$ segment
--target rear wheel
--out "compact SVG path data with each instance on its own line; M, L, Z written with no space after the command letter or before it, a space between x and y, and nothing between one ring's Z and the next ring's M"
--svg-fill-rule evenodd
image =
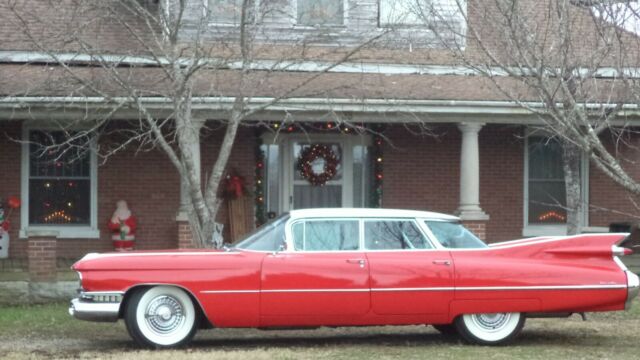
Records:
M483 345L499 345L507 343L513 340L521 331L525 322L525 316L520 313L487 313L483 314L467 314L459 316L455 321L455 326L461 336L466 340L471 343Z
M188 343L196 333L200 316L189 295L181 289L169 286L156 286L151 288L141 289L135 292L129 300L125 312L125 322L130 335L139 345L153 347L174 347Z

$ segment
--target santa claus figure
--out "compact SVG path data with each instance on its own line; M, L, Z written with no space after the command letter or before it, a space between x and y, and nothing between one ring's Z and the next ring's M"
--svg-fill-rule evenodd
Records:
M119 200L116 204L116 208L108 224L109 229L113 232L112 238L114 245L115 251L127 251L133 249L137 224L135 217L132 214L125 200Z

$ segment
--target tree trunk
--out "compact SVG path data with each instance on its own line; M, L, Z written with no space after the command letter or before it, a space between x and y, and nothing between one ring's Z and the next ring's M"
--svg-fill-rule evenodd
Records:
M580 233L581 222L581 217L583 210L581 179L581 152L580 148L569 142L563 140L562 144L563 152L563 166L565 177L566 201L566 206L567 216L566 220L567 228L567 235L574 235Z

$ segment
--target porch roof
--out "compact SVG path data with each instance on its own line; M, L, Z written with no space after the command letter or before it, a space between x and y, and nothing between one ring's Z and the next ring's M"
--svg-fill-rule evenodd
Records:
M284 98L255 116L253 120L282 120L283 112L299 114L294 120L314 121L328 112L347 113L350 120L377 122L446 122L475 121L488 123L531 124L539 123L537 117L499 90L496 84L533 108L540 107L537 97L516 80L508 77L490 78L465 74L438 74L327 73L306 83L316 72L253 71L242 83L240 73L235 70L202 70L194 80L194 109L197 116L208 119L224 118L224 112L230 109L236 95L249 98L249 105L259 108L277 98ZM130 91L135 91L146 106L159 115L170 113L171 106L168 79L161 68L122 67L109 70L97 67L83 66L65 68L43 64L0 64L0 119L98 117L108 113L114 118L129 119L138 117L138 112L131 104ZM604 86L614 80L602 79L598 88L607 90L606 94L593 93L591 106L598 108L611 104L613 98L624 103L623 92L612 94L616 87ZM619 115L627 121L636 121L640 112L634 103L621 108ZM115 107L119 108L115 114L110 111Z

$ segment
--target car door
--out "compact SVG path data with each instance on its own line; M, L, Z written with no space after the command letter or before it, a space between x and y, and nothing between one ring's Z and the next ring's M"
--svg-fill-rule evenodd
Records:
M448 314L449 304L453 298L454 272L452 260L448 250L439 250L434 248L416 221L412 219L364 219L364 245L370 269L372 311L381 315L396 315L421 314L432 315L432 320Z
M360 238L359 220L355 219L306 219L293 222L291 226L289 246L289 250L267 255L263 260L261 282L261 316L288 316L292 318L287 324L295 324L293 317L300 319L305 316L320 316L317 321L322 322L322 316L331 315L359 315L367 313L370 308L369 279L369 269L365 255L359 248ZM312 325L307 317L305 324Z

